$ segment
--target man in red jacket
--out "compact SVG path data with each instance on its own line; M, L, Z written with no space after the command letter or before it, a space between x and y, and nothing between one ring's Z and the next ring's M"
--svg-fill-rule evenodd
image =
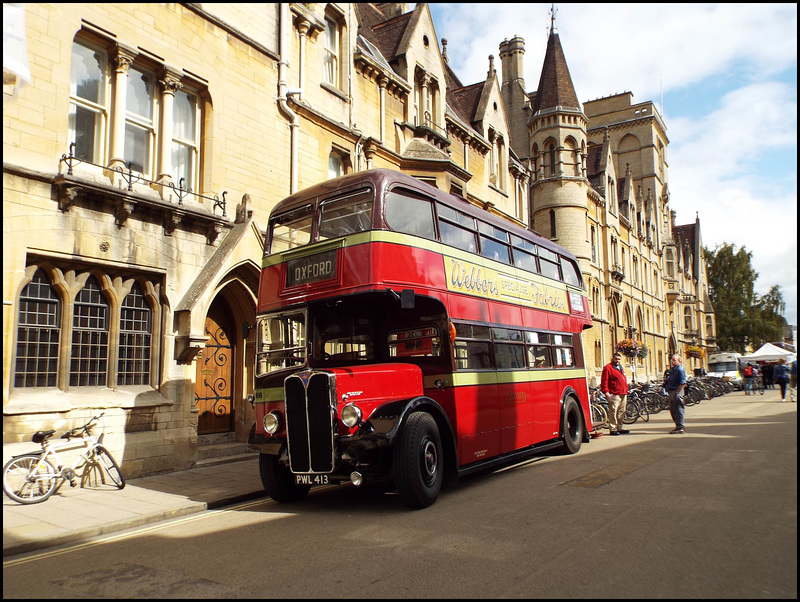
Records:
M609 408L608 415L610 435L630 434L629 430L621 428L622 424L622 418L625 413L628 390L628 381L621 364L621 353L614 353L610 363L604 367L601 379L600 390L607 399Z

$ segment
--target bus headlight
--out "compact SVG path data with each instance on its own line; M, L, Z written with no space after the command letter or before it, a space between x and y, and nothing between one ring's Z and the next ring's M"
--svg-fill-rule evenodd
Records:
M341 412L341 420L349 429L357 425L361 422L362 414L361 410L354 404L351 403L344 406Z
M268 434L273 435L279 430L281 421L278 413L274 411L265 415L263 419L263 425L265 430Z

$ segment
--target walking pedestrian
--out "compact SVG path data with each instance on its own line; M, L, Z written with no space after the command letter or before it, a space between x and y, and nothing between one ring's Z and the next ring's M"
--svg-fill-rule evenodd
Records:
M684 395L683 392L686 385L686 375L679 355L675 354L671 356L671 363L672 369L669 375L662 385L667 392L670 413L676 427L669 434L684 434L685 430L684 418L685 412L685 406L683 400Z
M761 371L762 376L764 385L764 389L773 389L773 383L776 382L774 378L774 371L775 367L770 364L765 364Z
M794 402L796 401L797 377L797 361L796 356L790 366L790 379L789 392L791 401Z
M605 396L608 401L608 419L611 436L630 434L629 430L621 428L622 424L622 418L625 413L628 390L628 382L621 363L622 357L620 353L614 353L610 363L604 367L601 378L600 390Z
M780 388L781 396L781 401L785 402L787 385L789 384L790 376L790 370L786 358L781 358L779 363L774 370L774 378Z
M753 386L754 368L752 363L747 363L743 371L744 385L745 395L750 395L753 390Z

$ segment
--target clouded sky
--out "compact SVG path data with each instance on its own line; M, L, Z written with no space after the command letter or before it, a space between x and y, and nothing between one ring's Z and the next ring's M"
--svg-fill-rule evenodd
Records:
M757 294L766 294L772 286L779 285L786 304L785 318L797 326L797 4L556 4L556 25L578 98L582 102L626 91L633 93L633 102L654 101L665 121L669 143L667 152L670 201L678 225L693 223L699 212L703 245L710 249L725 242L752 252L751 264L759 276L755 284ZM495 56L497 73L501 76L498 46L505 39L518 35L525 39L524 72L526 90L533 91L538 86L550 24L550 4L527 3L430 4L438 39L447 38L449 63L465 86L486 79L490 54Z

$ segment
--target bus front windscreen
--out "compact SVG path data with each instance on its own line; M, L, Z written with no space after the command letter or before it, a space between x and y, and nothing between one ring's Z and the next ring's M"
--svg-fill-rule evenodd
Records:
M708 372L715 373L736 372L737 368L735 361L728 362L710 363L709 366Z
M281 369L292 368L304 365L306 361L306 317L304 311L290 313L269 315L259 319L257 331L256 376L262 376L270 372Z

